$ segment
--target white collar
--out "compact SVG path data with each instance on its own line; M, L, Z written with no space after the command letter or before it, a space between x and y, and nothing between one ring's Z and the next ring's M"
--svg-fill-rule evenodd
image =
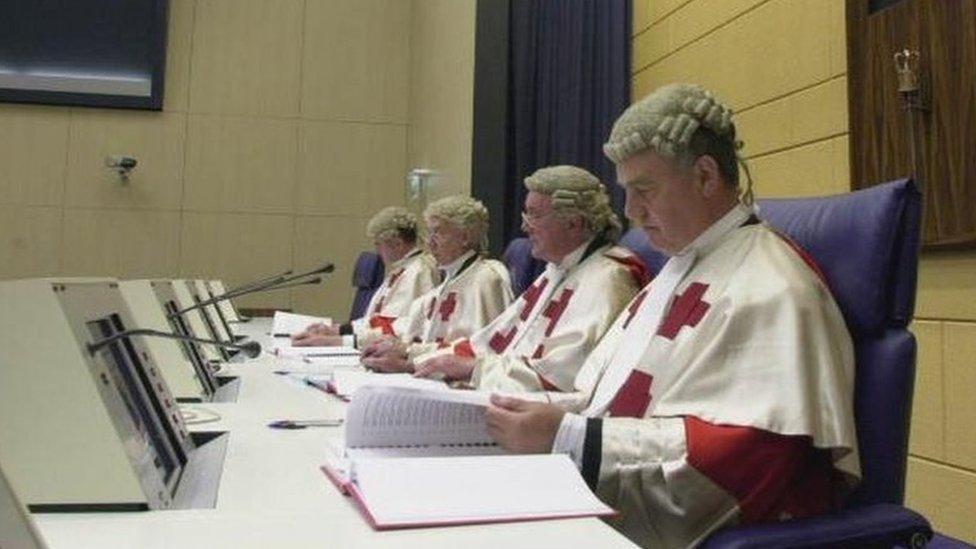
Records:
M476 254L474 250L469 250L447 265L437 267L444 272L444 282L452 280L467 260Z
M404 256L393 263L389 268L389 272L392 272L397 269L401 267L408 261L415 256L421 252L419 248L415 246L408 251Z
M592 238L586 241L567 255L558 263L549 262L547 265L547 270L552 269L552 270L565 272L568 271L580 262L583 258L584 254L594 239Z
M680 256L693 252L697 253L707 251L712 247L726 234L732 230L740 226L754 213L753 210L739 203L732 207L729 211L716 221L689 244L675 255Z

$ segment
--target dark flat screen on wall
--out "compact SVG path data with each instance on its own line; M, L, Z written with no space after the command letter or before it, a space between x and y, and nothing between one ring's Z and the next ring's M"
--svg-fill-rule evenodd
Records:
M158 110L162 108L166 59L168 0L0 0L0 101L129 108Z

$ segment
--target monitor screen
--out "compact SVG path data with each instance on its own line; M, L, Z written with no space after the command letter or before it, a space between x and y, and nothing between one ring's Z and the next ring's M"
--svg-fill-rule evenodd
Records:
M0 101L134 108L158 110L162 108L167 36L168 0L3 0L0 10Z

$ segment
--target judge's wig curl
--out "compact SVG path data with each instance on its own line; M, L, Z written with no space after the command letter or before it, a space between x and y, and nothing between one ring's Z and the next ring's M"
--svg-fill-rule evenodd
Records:
M561 216L578 215L583 219L587 229L593 236L602 235L610 242L616 242L621 233L622 226L619 219L612 209L605 187L598 178L586 170L573 166L561 165L539 169L524 180L525 187L531 191L551 196L554 210Z
M418 235L418 220L416 215L403 207L391 206L381 210L371 218L366 227L366 235L375 242L385 240L398 236L408 243L416 243Z
M468 242L466 243L473 251L482 252L487 249L487 236L489 225L489 213L483 203L469 196L456 195L442 198L429 204L425 210L424 215L425 219L438 218L459 227L467 233Z

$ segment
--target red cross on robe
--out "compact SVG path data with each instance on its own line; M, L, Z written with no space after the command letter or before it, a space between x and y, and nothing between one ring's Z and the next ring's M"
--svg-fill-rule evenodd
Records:
M444 300L440 304L438 311L441 316L441 320L445 322L448 321L455 310L457 305L456 298L456 292L450 292Z
M523 321L527 319L548 283L548 278L543 278L536 284L532 284L522 295L522 297L525 301L519 318Z
M560 318L567 307L570 299L573 294L573 289L564 289L558 300L550 300L542 314L544 316L549 319L549 323L544 336L550 336Z
M611 403L609 409L610 417L629 417L640 418L644 416L652 398L650 391L654 377L642 371L633 370L625 382L618 391Z
M701 299L709 286L705 284L696 282L688 286L683 294L676 297L666 317L658 330L657 335L673 340L684 326L695 327L701 320L711 305Z
M504 334L500 332L496 332L490 339L488 343L489 347L497 354L501 354L506 349L513 339L517 332L517 326L512 326L508 333Z

